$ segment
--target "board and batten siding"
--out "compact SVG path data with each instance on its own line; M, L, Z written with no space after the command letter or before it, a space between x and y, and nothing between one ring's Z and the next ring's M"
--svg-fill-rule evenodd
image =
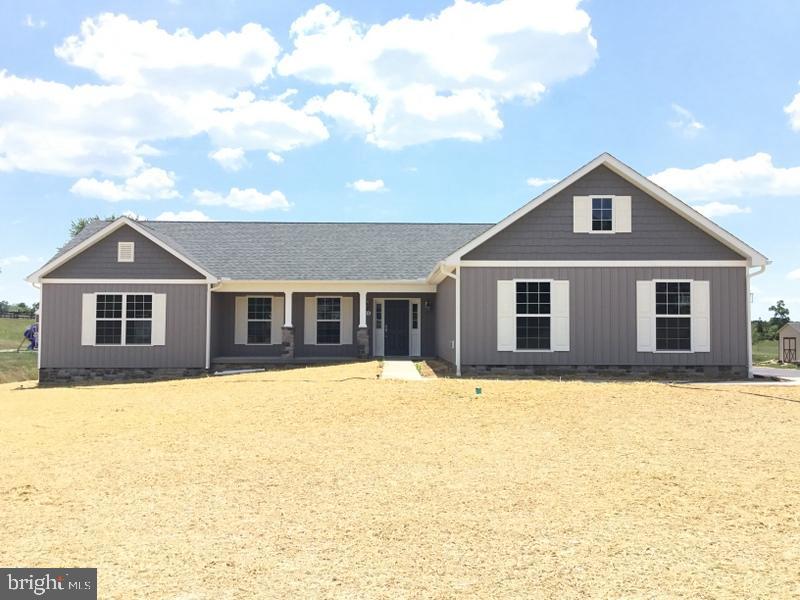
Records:
M436 329L435 333L436 349L436 355L452 364L455 364L455 332L456 328L455 309L455 282L451 277L447 277L438 284L437 289L435 310L436 314Z
M163 284L69 284L43 283L42 288L42 321L41 368L203 368L205 364L206 298L207 286L190 284L175 285ZM165 342L164 346L85 346L81 344L83 293L161 293L166 295L166 319Z
M655 365L747 366L746 268L742 267L591 267L536 268L526 267L461 267L461 361L464 366L483 365ZM710 281L711 352L691 353L657 353L637 351L636 280L668 279L701 280ZM570 350L562 352L497 352L497 281L516 278L568 280L570 297Z
M601 165L464 256L466 260L743 260L741 256L623 178ZM631 232L610 234L574 233L573 197L604 194L631 197Z
M175 256L130 227L124 225L46 275L45 278L72 279L133 279L137 278L156 279L204 279L204 276ZM134 262L118 262L117 247L118 242L134 242Z

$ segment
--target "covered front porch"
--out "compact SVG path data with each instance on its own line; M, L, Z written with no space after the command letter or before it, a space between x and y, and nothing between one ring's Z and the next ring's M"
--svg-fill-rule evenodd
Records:
M212 367L222 365L266 365L274 363L306 363L340 361L387 356L425 357L435 356L436 300L435 286L422 282L254 282L224 281L210 292L210 343Z

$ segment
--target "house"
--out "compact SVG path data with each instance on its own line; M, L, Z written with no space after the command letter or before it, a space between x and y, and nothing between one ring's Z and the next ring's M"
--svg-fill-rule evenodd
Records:
M228 366L389 356L437 356L453 364L459 374L479 372L554 373L587 371L747 376L751 362L749 289L751 276L764 271L769 261L761 254L609 154L602 154L497 224L138 222L123 218L87 227L27 280L41 288L41 346L39 370L41 382L190 375Z
M788 322L778 331L779 341L779 361L786 363L796 363L800 364L800 359L798 353L798 346L797 341L800 336L800 322Z

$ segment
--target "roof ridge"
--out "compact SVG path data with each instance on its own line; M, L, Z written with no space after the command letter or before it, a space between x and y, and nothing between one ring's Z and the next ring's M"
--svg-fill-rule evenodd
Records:
M244 221L222 220L199 221L185 220L144 220L136 222L142 224L178 223L185 224L251 224L290 225L456 225L493 225L493 223L487 222L403 222L399 221L381 222L359 221Z

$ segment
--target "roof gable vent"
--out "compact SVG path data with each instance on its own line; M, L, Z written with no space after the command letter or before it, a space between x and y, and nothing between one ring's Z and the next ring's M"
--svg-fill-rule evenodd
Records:
M118 251L117 262L134 262L134 242L118 242Z

